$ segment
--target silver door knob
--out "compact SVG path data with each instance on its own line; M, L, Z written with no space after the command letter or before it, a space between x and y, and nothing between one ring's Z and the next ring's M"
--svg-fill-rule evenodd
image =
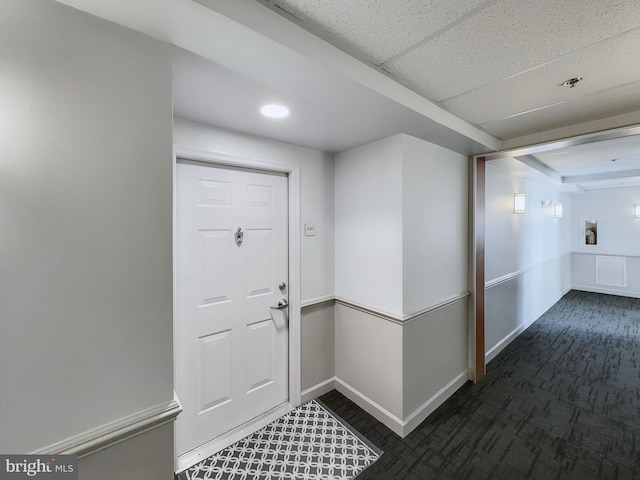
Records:
M284 291L286 288L286 284L285 282L281 282L278 287L281 292L285 292Z

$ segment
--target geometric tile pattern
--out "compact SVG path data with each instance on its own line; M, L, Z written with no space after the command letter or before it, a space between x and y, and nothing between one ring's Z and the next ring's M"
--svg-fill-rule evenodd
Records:
M640 299L576 291L571 291L538 320L514 340L487 366L487 377L476 384L468 382L446 401L406 438L402 439L336 391L320 397L328 406L369 439L385 451L385 455L362 474L359 480L503 480L540 479L583 480L640 479Z
M237 442L184 472L178 477L193 480L208 479L240 480L257 479L346 480L354 478L380 457L381 451L359 436L333 415L317 401L311 401L299 407L251 435Z

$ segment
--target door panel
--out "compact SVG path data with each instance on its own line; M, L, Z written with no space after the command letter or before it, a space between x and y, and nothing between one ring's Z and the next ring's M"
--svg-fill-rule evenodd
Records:
M274 382L273 361L273 323L270 319L248 326L248 333L247 337L248 341L248 371L247 382L248 388L247 393L251 393L260 388Z
M189 452L288 400L288 329L275 326L270 310L284 297L278 287L280 282L288 282L287 179L285 175L181 162L177 164L176 254L177 282L176 389L184 410L176 421L176 448L179 455ZM235 242L239 227L243 236L241 242Z
M214 181L200 180L201 192L200 205L225 206L231 206L231 184L227 181Z
M272 185L262 185L248 184L246 192L246 205L249 207L272 207Z
M230 401L232 396L232 373L230 368L232 355L232 332L228 330L223 332L205 336L200 338L200 354L198 371L201 385L200 392L200 413Z
M231 230L218 230L216 231L200 231L198 269L199 273L198 290L201 301L200 306L210 306L218 303L230 301L232 281L232 244L231 240L232 234Z
M274 285L273 268L277 266L272 265L274 255L272 253L274 247L273 236L273 231L270 229L248 229L245 235L247 239L246 251L247 255L247 273L246 277L247 285L247 297L250 298L260 295L273 294L272 288Z

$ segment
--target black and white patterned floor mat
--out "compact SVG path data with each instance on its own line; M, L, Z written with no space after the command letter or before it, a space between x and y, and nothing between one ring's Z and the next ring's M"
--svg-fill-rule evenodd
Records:
M178 475L179 480L250 480L257 479L346 480L354 478L381 456L382 452L356 432L319 401L313 400L294 410L260 430L212 456Z

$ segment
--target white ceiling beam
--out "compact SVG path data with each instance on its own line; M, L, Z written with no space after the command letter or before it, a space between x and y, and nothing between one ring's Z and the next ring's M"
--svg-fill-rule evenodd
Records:
M592 174L567 176L562 177L562 182L566 184L577 184L587 182L618 179L636 177L640 177L640 169L635 169L637 170L616 171Z
M542 173L556 181L562 183L563 179L556 171L552 169L532 155L525 155L521 156L515 156L514 158L519 161L532 168Z

